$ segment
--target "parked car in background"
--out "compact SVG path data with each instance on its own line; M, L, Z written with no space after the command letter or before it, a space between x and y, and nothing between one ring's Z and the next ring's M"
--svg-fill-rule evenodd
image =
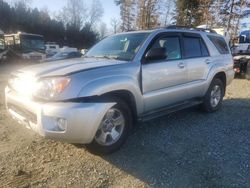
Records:
M62 140L72 143L85 143L90 150L99 153L111 153L120 148L128 136L129 132L137 120L144 121L195 105L199 105L207 112L215 112L221 108L227 85L231 83L234 77L233 60L229 47L223 36L217 34L180 28L176 29L172 27L171 29L163 29L123 33L107 37L91 48L83 58L61 61L57 63L46 63L24 68L12 74L5 91L7 109L14 119L43 136L47 138Z
M45 46L44 37L41 35L18 32L19 33L11 34L4 34L5 44L8 50L8 55L12 57L17 57L19 58L33 61L34 60L41 60L46 58L45 51Z
M237 44L232 48L232 52L234 57L234 68L236 76L239 75L244 77L250 80L250 30L246 30L246 31L241 32L239 37L238 44Z
M78 58L82 56L82 53L80 52L75 48L74 48L65 47L58 50L60 51L56 53L56 54L49 58L47 58L41 61L42 62L49 62L61 60L66 59Z
M47 42L45 45L46 48L45 53L46 51L46 56L47 58L52 56L59 52L60 48L60 47L57 43L53 42Z

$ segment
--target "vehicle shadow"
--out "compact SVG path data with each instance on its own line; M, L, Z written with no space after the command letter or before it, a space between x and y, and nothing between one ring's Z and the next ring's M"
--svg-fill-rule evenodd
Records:
M250 99L229 99L224 101L223 107L219 112L208 114L201 112L196 108L192 108L178 112L144 123L140 123L133 131L125 145L121 150L111 155L103 156L103 159L114 165L118 168L139 179L152 187L249 187L250 185L250 122Z

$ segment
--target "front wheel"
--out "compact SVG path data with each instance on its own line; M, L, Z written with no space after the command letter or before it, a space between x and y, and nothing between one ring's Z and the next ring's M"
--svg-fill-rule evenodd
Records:
M203 104L202 105L202 109L207 112L214 112L218 110L221 107L224 94L225 91L223 83L221 80L216 78L216 79L213 80L204 98Z
M122 101L117 99L116 102L117 104L108 110L102 120L97 131L94 139L91 144L87 145L88 149L93 153L100 154L108 154L114 152L120 148L124 143L127 139L129 130L132 124L132 117L131 112L128 106L125 102Z

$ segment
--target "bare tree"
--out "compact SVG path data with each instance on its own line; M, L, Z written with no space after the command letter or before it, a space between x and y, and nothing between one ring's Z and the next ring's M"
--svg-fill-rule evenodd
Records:
M22 7L26 9L29 8L32 3L32 0L13 0L12 2L15 7L21 6Z
M100 21L102 16L103 16L104 12L103 6L102 5L100 1L98 0L93 0L92 3L92 4L89 11L89 26L92 27L98 22Z
M113 29L113 33L115 34L119 31L118 30L120 23L118 19L114 18L112 18L110 22Z
M160 0L141 0L137 2L138 4L138 9L137 22L137 26L141 29L151 29L159 25L160 5Z
M199 24L204 24L208 27L211 26L212 18L212 16L210 11L211 5L212 7L213 0L201 0L197 1L199 2L198 12L199 16Z
M107 34L107 25L106 24L102 22L100 25L100 29L99 33L100 35L100 39L103 39Z
M171 24L173 20L174 14L174 10L173 12L175 5L175 0L162 0L162 3L161 1L160 7L161 11L158 13L160 13L160 17L162 24L162 25L166 27L166 26Z
M62 10L57 17L60 21L62 21L65 25L69 25L77 30L80 30L86 20L87 14L87 8L83 0L68 0L67 3L67 4Z
M136 12L136 0L115 0L115 2L119 7L120 5L120 11L122 23L121 24L121 29L122 31L126 31L133 30L135 28Z
M221 15L221 9L224 5L224 0L213 0L212 4L209 9L210 15L210 20L208 22L208 26L212 27L210 28L216 27L220 27L224 24L221 24L222 20Z
M222 7L221 5L220 9L220 25L226 28L226 31L231 37L232 38L236 37L240 27L240 20L249 15L250 14L243 10L245 10L250 7L250 0L221 0L222 4L221 2Z

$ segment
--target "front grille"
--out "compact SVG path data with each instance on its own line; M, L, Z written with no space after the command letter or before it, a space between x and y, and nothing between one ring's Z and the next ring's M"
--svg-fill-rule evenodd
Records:
M10 109L12 110L23 117L28 121L33 122L31 123L37 124L37 116L33 113L16 105L12 104L8 103L10 104L7 104L9 110Z

